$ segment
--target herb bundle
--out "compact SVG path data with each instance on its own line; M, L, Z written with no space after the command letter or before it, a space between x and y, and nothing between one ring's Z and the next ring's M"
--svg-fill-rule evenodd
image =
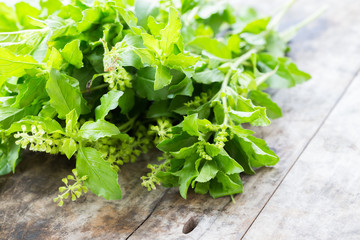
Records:
M265 126L270 125L270 120L282 116L281 110L265 90L269 88L288 88L309 80L310 75L300 70L285 54L289 49L287 43L301 27L316 15L283 32L277 32L278 23L290 4L273 17L259 17L255 10L250 7L237 12L227 3L202 0L195 1L147 0L121 0L105 1L73 0L66 5L57 0L40 1L40 9L23 2L17 3L13 9L0 2L0 176L14 171L21 158L22 148L53 154L64 154L68 158L76 157L76 167L72 174L63 179L65 186L59 188L60 194L53 200L61 205L68 196L75 200L88 190L107 199L121 199L122 194L118 181L118 169L125 163L134 162L139 155L154 147L163 152L158 164L149 164L150 173L142 178L142 185L151 190L158 184L168 187L179 187L181 196L185 198L190 187L200 194L208 193L214 198L241 193L243 188L239 173L254 174L254 168L275 165L279 159L263 140L253 136L254 132L242 125Z

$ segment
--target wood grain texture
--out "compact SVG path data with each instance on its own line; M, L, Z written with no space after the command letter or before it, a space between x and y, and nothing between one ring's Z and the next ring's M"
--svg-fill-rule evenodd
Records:
M360 173L359 169L360 157L360 80L359 74L342 99L331 114L316 136L311 142L298 161L247 233L244 239L254 240L279 239L341 239L354 240L360 238Z
M275 149L281 160L275 168L260 168L255 176L245 176L244 193L236 196L234 205L230 200L202 198L193 195L186 201L181 199L175 190L169 191L147 221L131 235L130 239L238 239L242 237L266 203L281 181L317 131L354 76L360 66L360 60L357 54L360 48L360 43L357 38L360 33L359 29L352 24L360 20L359 15L349 9L350 4L355 10L360 8L350 1L322 1L321 3L309 0L304 0L298 2L285 18L292 22L310 14L327 2L330 7L327 12L312 24L301 31L291 44L292 49L291 54L299 66L311 73L314 77L311 81L301 86L288 90L277 91L274 98L284 110L284 118L275 121L270 127L257 130L259 136L265 138L269 145ZM191 217L199 219L198 225L194 230L187 234L182 233L183 226ZM255 4L271 6L272 2L258 1Z
M311 185L306 188L289 182L284 191L281 186L272 199L272 195L298 158L303 153L300 162L307 153L304 149L317 132L333 107L339 99L360 66L360 40L358 42L360 17L358 13L360 2L347 0L341 1L329 0L318 2L307 0L300 0L285 18L285 26L291 25L313 12L324 3L328 3L330 7L324 15L301 31L291 44L292 49L291 54L300 67L313 75L313 80L296 88L277 91L273 97L283 109L284 117L273 122L270 127L256 129L257 135L265 139L281 158L280 162L275 168L260 168L255 176L242 176L244 180L244 194L237 195L235 205L228 198L212 199L207 195L196 195L190 191L187 201L181 198L176 188L168 190L161 188L150 193L140 186L140 176L146 172L146 161L125 166L120 174L120 183L123 188L124 199L120 201L106 201L91 194L73 203L69 203L60 208L50 201L56 194L56 187L61 185L61 178L67 175L75 164L63 158L27 152L15 175L0 177L0 239L188 239L240 239L251 226L257 229L256 233L249 229L246 239L267 239L261 233L267 233L274 238L281 237L276 231L287 230L272 223L271 215L278 217L277 223L287 227L289 232L293 226L299 232L303 226L305 230L309 230L309 225L304 224L296 228L296 218L314 216L318 217L320 213L333 207L337 208L333 215L333 219L346 208L339 205L344 204L355 209L359 195L351 196L358 175L350 179L339 177L339 181L350 181L351 186L343 190L339 187L348 185L332 182L329 174L334 174L345 160L339 155L340 161L336 162L333 169L327 166L328 171L318 185ZM311 191L324 195L318 205L314 215L303 215L301 211L313 197ZM265 12L288 1L286 0L266 1L262 0L254 1L247 0L248 5L259 6ZM294 175L304 181L319 177L318 173L305 174L308 162ZM304 204L298 203L292 198L287 199L286 195L300 196L298 189L305 191L309 194L303 198ZM286 223L286 207L278 208L282 200L286 206L294 204L290 222ZM338 192L346 194L337 201L331 202L329 198ZM337 151L336 142L338 135L334 133L330 149ZM320 236L333 222L329 220L324 227L316 236ZM348 171L351 175L355 170L346 165L340 171ZM330 159L326 158L312 169L320 168ZM358 152L354 151L348 156L358 160ZM338 219L344 221L345 216L351 216L348 209L343 217ZM274 227L262 231L264 224ZM269 204L273 208L264 207L271 197ZM294 233L286 234L291 240ZM357 233L353 228L346 231ZM330 205L326 209L321 203ZM327 221L326 217L322 215L322 220ZM339 151L345 150L344 145ZM341 126L336 126L341 132ZM317 157L322 157L319 151ZM297 163L293 170L297 169Z
M23 158L14 175L0 177L0 240L23 239L29 240L50 239L124 239L135 230L152 211L161 197L164 189L154 192L149 192L141 186L140 176L145 175L147 161L139 161L138 163L125 165L122 169L119 181L123 191L123 201L107 201L90 193L74 202L66 201L63 207L59 207L51 200L56 196L58 187L63 185L61 179L71 173L71 169L75 168L75 163L62 157L30 152L25 152ZM155 153L145 156L150 159Z

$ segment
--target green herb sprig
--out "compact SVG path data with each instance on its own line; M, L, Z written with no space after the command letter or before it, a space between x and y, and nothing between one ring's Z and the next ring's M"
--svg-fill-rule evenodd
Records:
M252 7L236 12L229 4L204 0L194 1L99 0L95 1L73 0L66 5L57 0L41 1L39 9L21 1L12 8L0 2L0 176L15 171L15 167L21 160L21 149L64 155L68 158L76 157L76 168L72 174L63 179L65 186L59 188L60 194L53 200L61 206L69 196L75 200L88 190L107 199L121 199L122 194L118 181L118 170L123 164L135 161L140 154L145 153L151 148L157 147L163 154L159 159L159 164L148 164L150 172L142 178L142 185L150 190L160 184L166 187L179 187L181 196L185 198L190 187L200 194L208 193L214 198L241 193L243 189L240 173L254 174L256 168L275 165L280 159L263 140L253 136L254 132L246 128L244 124L263 127L269 125L271 120L282 116L281 110L265 89L293 87L310 79L310 75L300 70L286 54L289 50L288 42L302 26L317 16L319 12L294 27L282 32L277 31L279 21L293 1L272 17L260 17Z

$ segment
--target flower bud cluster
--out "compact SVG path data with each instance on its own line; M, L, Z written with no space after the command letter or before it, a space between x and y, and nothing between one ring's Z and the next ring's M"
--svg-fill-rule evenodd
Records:
M87 176L85 176L79 177L76 169L73 169L72 172L74 176L70 175L62 179L62 180L65 185L59 188L59 192L62 193L57 196L57 197L53 199L54 202L58 202L58 205L61 206L63 205L63 201L69 197L71 194L71 198L73 202L74 201L82 195L82 193L87 193L88 189L87 187L83 185L83 183L87 178ZM74 182L73 184L69 184L69 180Z
M214 139L215 146L218 148L223 148L225 146L225 142L229 141L228 140L228 138L227 138L229 135L226 130L227 130L227 127L225 126L221 126L220 130L217 134L216 132L216 137Z
M124 88L132 88L132 84L131 82L132 78L130 74L122 67L118 66L116 69L112 69L112 70L104 74L104 81L109 84L109 88L111 89L115 89L123 91L126 89Z
M104 71L107 72L103 75L104 77L104 81L109 84L109 88L124 91L126 87L128 88L132 88L132 84L131 82L132 78L130 74L123 68L119 62L120 58L118 57L123 45L121 42L114 47L113 47L111 51L109 51L107 45L105 41L103 41L105 52L103 62L104 60Z
M196 152L198 153L200 157L206 160L212 160L212 157L206 153L205 146L206 142L204 141L200 142L198 143L200 144L198 144Z
M146 127L140 126L135 134L135 137L132 137L127 140L123 141L115 138L103 138L98 140L95 144L95 148L102 153L102 157L107 161L111 163L113 168L117 171L120 168L116 165L123 165L124 163L135 162L138 156L142 153L146 153L151 145L151 140L147 134L146 136Z
M209 98L207 93L203 92L199 95L201 96L195 96L194 100L190 100L189 102L184 103L185 106L190 107L199 107L203 104L204 104L208 101L208 97Z
M29 149L33 151L37 151L49 153L54 154L61 152L62 143L64 139L61 135L57 133L51 134L46 133L41 125L31 125L31 129L28 129L25 125L21 125L22 132L18 132L14 134L14 137L18 139L16 142L17 145L21 145L21 147L25 149L29 145Z
M170 169L170 156L165 153L160 157L158 159L159 161L163 161L163 163L159 164L148 164L147 167L152 171L149 173L147 173L147 175L141 177L142 182L141 184L142 186L147 188L148 190L149 191L154 190L156 189L156 185L160 185L160 181L157 177L156 175L161 171L166 171Z
M164 140L172 137L171 131L172 125L169 119L165 118L158 118L157 121L157 125L150 125L150 129L148 132L149 135L154 135L156 136L154 142L156 144L157 144Z

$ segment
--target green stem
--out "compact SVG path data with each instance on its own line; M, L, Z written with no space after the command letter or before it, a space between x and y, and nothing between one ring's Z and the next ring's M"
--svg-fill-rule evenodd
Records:
M108 87L110 85L107 83L103 84L102 84L92 88L83 90L82 93L85 93L100 89Z
M39 33L41 32L45 32L50 31L50 28L46 27L42 29L30 29L17 31L11 32L1 32L0 34L3 35L14 35L26 33L39 32Z
M280 37L286 42L290 41L296 34L300 29L316 19L317 18L322 14L323 14L326 9L329 8L326 6L324 6L317 11L301 22L290 28L281 33L280 32Z
M239 66L240 65L251 57L251 55L257 52L257 48L256 50L255 48L250 50L236 59L236 61L231 64L230 68L227 73L219 91L214 97L211 101L216 100L222 99L222 102L224 110L224 120L223 124L225 125L228 124L229 120L232 121L229 119L228 112L227 101L226 96L221 96L226 93L225 92L226 87L227 87L232 74L232 71L238 68Z
M281 9L278 14L277 14L272 18L267 27L267 29L273 29L278 26L278 25L280 21L283 17L285 14L291 7L296 1L297 0L291 0L291 1L281 8Z
M236 59L236 60L231 66L232 69L234 69L238 68L240 64L241 64L250 58L252 54L256 53L259 50L255 48L254 48L250 50Z
M231 64L230 68L227 73L219 91L210 101L219 100L221 97L221 93L224 93L225 89L227 86L231 77L232 71L236 69L247 60L251 57L251 55L257 52L259 50L254 48L244 54L239 57Z
M226 125L227 124L229 120L228 113L227 101L225 96L223 97L222 98L223 105L224 111L224 118L223 125Z
M218 98L222 97L220 96L222 92L223 93L224 92L226 87L227 87L228 83L229 82L232 71L232 67L231 69L229 69L221 86L221 88L219 92L217 93L219 94Z
M129 119L128 120L125 124L123 124L117 128L121 131L119 132L125 132L125 133L129 131L132 127L134 123L138 116L138 115L135 116Z

